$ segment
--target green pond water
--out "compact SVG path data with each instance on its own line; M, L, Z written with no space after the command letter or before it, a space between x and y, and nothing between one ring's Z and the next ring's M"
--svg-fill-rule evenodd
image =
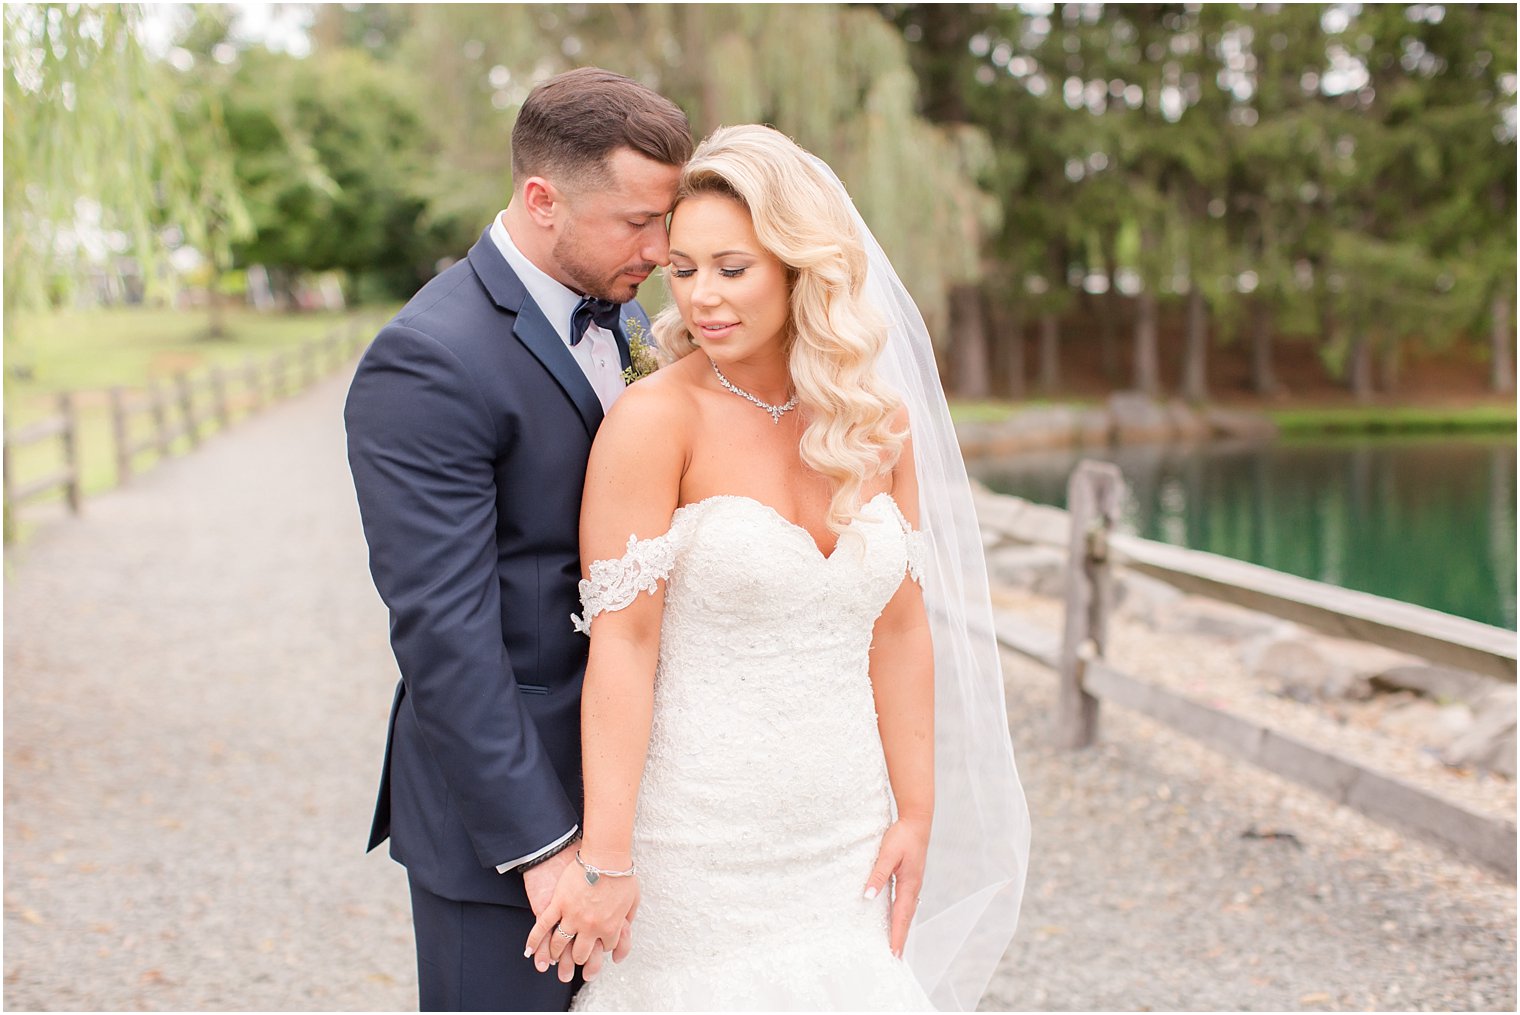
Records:
M1216 443L1199 447L1139 446L1094 450L1022 453L1009 458L968 461L970 472L996 491L1064 508L1066 480L1078 460L1085 457L1111 461L1120 466L1130 491L1123 519L1126 529L1148 538L1228 556L1312 579L1413 603L1509 629L1516 628L1516 440L1511 434L1491 437L1360 437L1280 440L1272 443Z

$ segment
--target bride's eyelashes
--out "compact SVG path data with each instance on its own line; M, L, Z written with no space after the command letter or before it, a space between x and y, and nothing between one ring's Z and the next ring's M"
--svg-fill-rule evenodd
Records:
M719 269L719 273L722 277L729 278L737 278L743 275L746 270L745 266L735 268L725 268ZM696 268L684 269L673 269L670 270L673 277L683 279L689 277L695 273Z

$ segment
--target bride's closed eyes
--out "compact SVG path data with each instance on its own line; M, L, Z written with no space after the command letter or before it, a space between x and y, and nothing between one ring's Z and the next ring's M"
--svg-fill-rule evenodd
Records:
M729 278L737 278L743 275L746 269L745 267L735 267L733 268L720 268L719 273L722 277ZM687 278L694 274L696 270L695 268L677 268L671 267L670 272L674 278Z

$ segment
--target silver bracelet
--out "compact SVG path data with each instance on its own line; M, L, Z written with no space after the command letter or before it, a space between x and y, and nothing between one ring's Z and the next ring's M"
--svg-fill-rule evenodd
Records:
M632 865L626 870L620 871L603 869L587 863L582 859L578 848L575 855L576 862L583 868L587 883L593 885L603 876L616 878L636 876L636 866Z

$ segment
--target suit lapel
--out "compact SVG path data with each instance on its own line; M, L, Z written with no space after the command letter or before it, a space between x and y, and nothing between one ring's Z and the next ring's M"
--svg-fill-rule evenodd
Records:
M582 418L588 434L593 437L604 416L601 403L585 374L563 341L537 305L530 299L525 301L517 315L513 331L515 336L555 378L561 388L574 404Z
M468 254L472 267L498 307L514 315L513 334L550 374L578 411L589 436L594 436L604 416L602 406L590 383L565 344L496 247L487 229ZM620 351L627 344L620 341Z

